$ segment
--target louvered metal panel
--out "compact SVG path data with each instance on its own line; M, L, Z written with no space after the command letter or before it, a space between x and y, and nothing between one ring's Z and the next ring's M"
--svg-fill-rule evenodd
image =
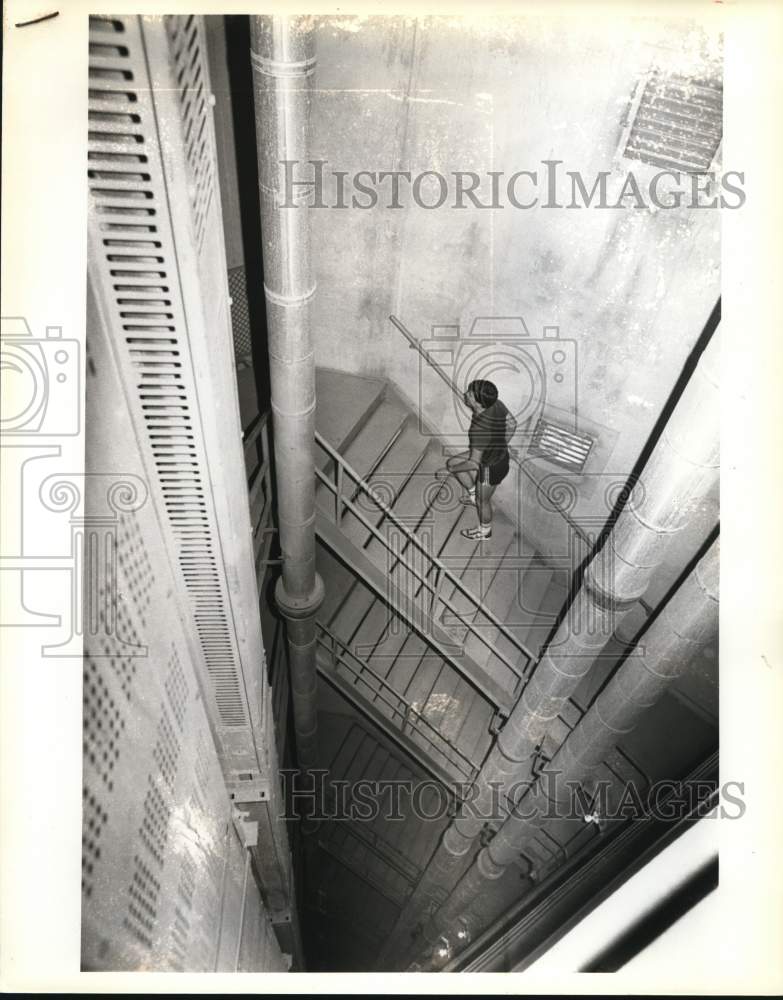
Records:
M103 948L122 942L112 961L138 968L147 963L199 968L215 959L220 903L212 897L196 923L183 900L191 895L192 872L175 873L169 862L172 824L184 824L197 842L217 843L213 822L226 827L229 801L257 804L265 824L264 855L256 851L255 864L281 909L290 892L290 858L282 815L270 696L262 646L233 352L202 18L195 17L91 18L89 77L89 272L93 310L88 324L92 364L100 374L91 416L96 429L88 460L91 468L135 469L149 496L138 522L124 522L119 535L117 627L136 645L147 644L154 671L131 657L109 659L117 681L107 694L115 703L143 679L144 697L121 718L131 739L122 785L129 800L126 811L143 810L128 826L116 817L112 838L123 844L131 870L110 876L115 894L121 882L134 886L133 908L125 916L124 933L136 942L130 953L118 931L88 953L86 961L104 968ZM86 799L95 826L104 827L113 810L104 797L119 780L105 769L91 779ZM106 691L93 679L86 689L97 701L94 729L104 738ZM222 882L225 845L205 865ZM95 768L116 753L117 739L86 765ZM196 778L190 791L181 786L193 758ZM100 940L101 913L86 940ZM134 828L144 850L127 842ZM98 664L92 673L108 683ZM94 655L110 656L99 644Z
M530 446L530 454L539 457L574 471L582 471L589 455L594 441L589 436L576 434L562 427L542 418L536 426Z
M720 80L690 78L654 70L641 85L638 103L623 149L624 157L664 169L695 173L707 173L716 156L722 137L722 84Z
M198 635L211 718L219 734L225 773L245 799L259 798L268 778L262 707L266 694L252 559L248 549L249 517L241 498L246 491L233 370L233 354L215 172L214 149L201 18L92 19L90 67L90 258L154 497L165 519L164 531Z
M86 591L95 591L96 622L84 629L83 708L82 964L84 969L129 970L214 971L218 958L218 943L232 955L240 949L239 916L222 928L223 914L241 914L242 898L227 892L226 870L230 847L236 853L231 805L192 661L192 647L169 598L176 584L167 561L158 512L148 498L138 506L119 503L143 479L144 470L109 343L110 332L97 313L91 282L88 289L87 466L84 491L85 534L111 520L116 547L105 563L88 562ZM260 911L251 919L266 943L253 951L254 970L285 967L256 889L247 896Z

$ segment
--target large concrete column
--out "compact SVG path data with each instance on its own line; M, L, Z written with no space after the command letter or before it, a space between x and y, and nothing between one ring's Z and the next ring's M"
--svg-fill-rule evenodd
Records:
M585 784L619 741L636 726L643 714L655 704L682 672L696 651L713 638L718 624L719 541L714 543L644 635L645 655L627 658L555 755L547 769L550 780L538 780L528 795L522 798L491 842L482 851L427 929L430 941L444 935L449 953L459 951L469 937L481 931L502 913L507 901L505 893L497 891L498 882L543 830L581 820L570 813L571 797L567 785Z
M383 964L393 952L404 928L416 923L446 886L452 885L471 864L476 848L476 840L489 816L498 817L498 796L513 785L522 790L532 779L535 756L563 704L575 691L616 629L635 608L670 546L676 544L678 533L687 525L719 475L719 331L715 331L642 472L641 479L606 540L584 572L584 582L513 709L477 779L474 801L460 812L448 828L410 901L405 907L379 960Z
M323 586L315 571L315 446L314 441L315 375L309 306L315 290L311 264L308 208L296 194L287 208L281 160L308 161L309 157L311 91L315 64L314 30L310 17L256 16L251 18L251 59L253 70L260 195L264 283L267 320L279 532L282 555L282 575L276 587L276 599L287 624L294 718L299 766L306 771L316 765L316 719L315 614L323 596Z

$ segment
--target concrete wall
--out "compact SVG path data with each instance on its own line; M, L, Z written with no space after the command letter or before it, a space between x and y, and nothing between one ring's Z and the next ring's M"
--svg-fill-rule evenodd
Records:
M394 312L418 338L431 338L433 325L455 325L465 335L476 316L522 316L534 341L547 326L559 327L560 340L569 342L563 383L555 385L550 367L545 388L554 418L575 413L581 427L597 438L584 477L576 478L574 514L590 524L608 513L604 496L607 484L627 476L719 294L719 212L701 209L514 209L503 194L504 209L452 208L453 193L444 206L431 211L415 205L403 187L402 208L322 209L312 212L318 287L314 310L317 363L350 372L386 376L421 409L423 418L440 434L456 442L463 430L446 387L430 372L421 373L419 358L387 320ZM616 191L630 168L642 179L655 171L615 157L634 86L655 59L673 60L688 73L706 56L715 66L716 41L691 24L612 17L611 26L569 18L469 21L444 18L326 18L319 21L313 157L328 160L328 170L478 171L544 170L542 159L563 160L562 170L580 170L590 185L597 170L614 171L608 186ZM521 491L525 528L543 551L562 550L561 520L540 507L529 485ZM538 415L522 406L532 386L520 368L503 370L503 360L492 376L523 418ZM692 549L715 520L715 505L707 504L702 522L680 550ZM507 484L496 496L501 507L516 508L518 491ZM486 362L456 372L459 380L482 375ZM538 460L532 464L538 477L557 473L557 467ZM571 182L563 175L558 201L569 203ZM486 202L490 184L485 179L479 197ZM520 184L519 198L527 197L532 187ZM435 192L423 187L421 196L434 199ZM541 174L537 193L547 197Z

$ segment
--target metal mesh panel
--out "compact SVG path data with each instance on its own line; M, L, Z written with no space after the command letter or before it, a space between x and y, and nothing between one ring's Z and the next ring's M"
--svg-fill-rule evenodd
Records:
M258 775L265 766L261 712L264 690L241 665L245 654L263 674L263 655L243 632L244 654L239 649L234 590L245 582L227 578L226 559L237 576L231 541L220 530L235 518L219 506L231 502L241 511L241 492L212 489L223 473L201 415L206 401L210 420L222 420L221 434L237 426L237 471L244 478L235 397L205 381L207 350L220 354L222 329L230 352L226 294L210 296L204 273L226 275L214 224L218 210L212 163L215 154L206 98L192 102L193 92L207 87L201 19L90 18L89 117L90 246L88 296L87 456L86 517L79 531L87 539L91 518L101 522L115 481L142 484L140 503L113 518L100 565L88 559L85 590L96 597L85 607L84 730L82 962L85 969L215 970L221 950L238 955L240 920L224 918L241 904L226 894L229 844L236 842L231 819L230 781L238 770ZM162 85L183 67L184 51L188 59L180 90ZM261 967L280 967L280 955L271 950ZM189 146L181 138L190 125L198 140ZM171 203L172 191L188 192L184 204ZM200 311L199 283L210 308ZM179 39L186 48L172 54L168 47ZM173 183L177 169L192 183Z
M116 581L111 576L100 584L107 608L116 594L116 629L85 632L82 880L83 902L83 966L89 969L213 969L221 898L224 834L230 818L230 805L192 665L187 640L167 598L173 586L154 508L150 502L118 519ZM115 405L123 394L109 355L108 332L91 309L87 328L97 375L87 376L88 423L87 468L100 471L103 484L144 476L127 409ZM87 512L99 516L103 495L87 493ZM137 655L124 655L132 642Z
M249 307L246 282L246 273L244 267L237 267L228 270L229 291L231 298L231 314L235 361L237 365L252 363L252 346Z
M133 538L144 537L150 564L158 567L146 594L140 590L131 600L130 576L139 571L132 558L117 558L118 629L113 633L85 634L84 683L84 764L82 862L83 966L87 969L167 969L173 971L214 971L219 940L229 956L239 950L240 901L224 888L228 844L236 841L231 822L231 806L199 690L186 637L166 598L174 585L164 558L165 551L153 505L148 502L131 516L135 525L118 529L119 552L128 557ZM127 411L112 405L122 394L109 358L107 334L93 313L88 319L88 333L100 376L88 378L88 466L119 480L142 474L142 469ZM278 947L276 941L253 970L283 967ZM132 638L147 655L117 655L118 648ZM88 504L88 510L98 511L98 496ZM125 442L121 453L115 446L117 439ZM264 906L256 894L254 905Z

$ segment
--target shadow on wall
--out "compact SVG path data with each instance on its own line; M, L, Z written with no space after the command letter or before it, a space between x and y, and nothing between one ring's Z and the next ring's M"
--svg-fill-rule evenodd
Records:
M241 236L247 285L247 294L252 340L253 364L260 412L264 412L269 406L270 392L265 303L263 291L263 265L262 261L255 122L252 73L250 59L250 22L246 15L225 15L224 19L228 71L230 88L234 134L236 138L236 162Z

